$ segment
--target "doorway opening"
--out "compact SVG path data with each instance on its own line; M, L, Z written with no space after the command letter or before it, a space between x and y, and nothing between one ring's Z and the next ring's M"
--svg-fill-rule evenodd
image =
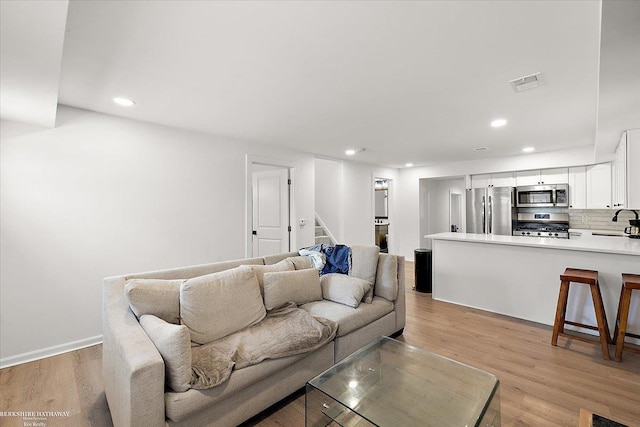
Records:
M379 247L381 252L388 253L390 240L390 208L391 184L392 180L384 178L374 178L374 233L375 245Z
M248 185L247 204L247 257L259 257L281 253L288 252L294 243L291 224L292 212L292 182L293 168L287 165L270 164L270 162L254 161L248 161L247 176Z
M431 249L431 239L425 238L426 235L447 232L465 232L465 200L463 196L466 188L464 176L458 177L426 178L419 180L419 210L420 224L419 228L421 248Z

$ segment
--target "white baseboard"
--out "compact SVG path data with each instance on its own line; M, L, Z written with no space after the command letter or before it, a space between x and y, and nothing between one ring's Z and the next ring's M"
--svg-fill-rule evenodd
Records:
M80 349L102 343L102 335L92 337L67 343L54 346L25 353L5 358L0 359L0 369L37 360L57 355L71 351Z

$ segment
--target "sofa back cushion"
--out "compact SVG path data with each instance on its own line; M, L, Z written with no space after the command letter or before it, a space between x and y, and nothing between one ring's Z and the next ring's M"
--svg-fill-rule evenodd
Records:
M180 288L180 309L181 321L189 330L193 342L204 344L219 339L259 322L265 317L266 313L256 276L249 267L242 266L236 268L191 279L183 283Z
M285 252L287 253L282 253L264 256L263 259L263 264L266 265L270 265L275 264L287 258L294 257L298 255L298 252Z
M165 377L167 384L173 391L180 392L186 391L190 388L192 358L190 338L189 332L186 326L170 324L155 316L151 315L142 315L140 318L140 324L156 347L161 355L163 359L165 367Z
M352 255L352 264L348 275L365 280L372 284L364 299L364 303L371 303L373 298L378 262L378 258L380 249L376 246L369 246L355 245L351 247Z
M382 253L379 257L375 286L374 291L376 295L393 302L397 299L398 289L398 257L396 256Z
M130 279L125 283L124 290L131 309L138 318L146 314L151 314L167 322L174 324L180 324L180 287L184 280L141 279Z
M263 287L264 282L263 279L265 273L270 272L291 271L295 270L294 263L287 259L284 259L274 264L268 265L246 265L255 275L257 279L259 286L260 291L262 295L264 294Z
M294 257L286 258L293 263L295 270L301 270L314 268L313 261L312 263L311 257L307 256L297 256L295 257Z
M320 279L323 299L346 305L354 308L358 307L364 296L368 292L371 287L370 282L359 278L337 273L324 274Z
M264 274L264 302L266 310L272 310L283 306L289 302L294 302L299 305L314 301L318 301L323 299L319 276L319 272L314 268L301 270L277 272L268 272Z

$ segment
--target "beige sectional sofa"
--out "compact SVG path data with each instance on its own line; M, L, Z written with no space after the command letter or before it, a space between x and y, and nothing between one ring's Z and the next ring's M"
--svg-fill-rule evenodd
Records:
M132 295L127 293L136 279L153 279L178 282L240 268L251 268L242 266L273 266L291 261L295 268L307 268L295 252L259 258L246 259L105 278L103 293L103 374L106 397L115 426L234 426L250 418L304 386L307 381L379 336L401 334L405 324L404 257L379 253L376 247L353 246L350 274L373 283L373 291L366 295L356 308L327 299L342 287L325 288L324 278L322 286L324 298L298 305L303 310L336 323L335 338L311 352L273 359L267 359L255 365L233 370L228 380L217 386L205 390L191 388L185 391L174 391L168 386L170 378L165 379L169 368L156 346L139 321L141 308L132 306ZM160 315L170 323L177 315L164 312ZM184 319L176 319L172 327L181 328ZM261 282L263 298L267 298L264 287ZM334 278L338 284L345 276ZM279 299L287 297L280 294Z

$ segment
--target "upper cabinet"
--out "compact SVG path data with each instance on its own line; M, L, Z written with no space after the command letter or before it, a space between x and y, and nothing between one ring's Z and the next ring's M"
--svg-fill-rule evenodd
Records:
M549 169L525 171L516 172L516 186L538 185L547 184L565 184L569 182L569 177L568 168L555 168L553 169Z
M578 209L587 209L587 193L586 170L586 166L581 166L579 167L572 167L568 169L569 197L569 208Z
M496 187L516 187L516 182L515 173L511 172L507 172L505 173L499 173L491 174L491 186Z
M490 186L491 182L491 174L480 174L476 175L471 176L471 188L485 188Z
M471 184L472 188L500 187L515 187L516 183L515 174L512 172L508 172L504 173L483 174L475 175L471 176Z
M619 208L640 209L640 167L640 129L635 129L624 132L617 149L613 167L613 208Z
M627 208L636 209L640 209L640 128L626 131L626 180Z
M613 167L612 175L613 183L612 181L613 189L612 200L614 208L623 208L627 207L627 181L626 177L627 171L627 133L623 132L620 142L616 150L615 157L612 167Z
M607 209L612 207L612 167L611 163L604 163L586 167L586 176L587 180L586 184L587 194L587 209Z

